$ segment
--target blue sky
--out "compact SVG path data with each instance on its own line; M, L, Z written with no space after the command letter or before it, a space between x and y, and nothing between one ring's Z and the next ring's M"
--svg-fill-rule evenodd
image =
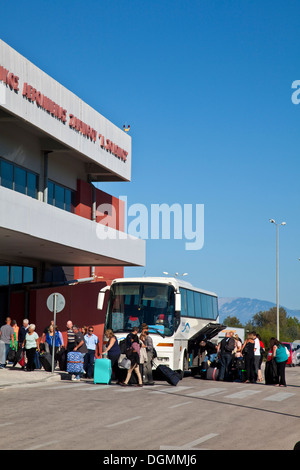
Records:
M187 280L200 287L217 292L220 297L251 297L276 302L276 231L269 218L288 224L280 229L280 303L289 308L300 309L300 245L299 192L300 106L292 104L292 82L300 78L299 2L289 0L275 1L128 0L60 1L16 1L12 4L2 2L0 21L2 39L117 125L130 124L132 140L132 182L126 183L100 184L102 189L116 196L127 196L129 205L139 203L148 206L155 203L205 204L204 245L200 251L186 251L184 240L147 240L146 267L125 269L126 275L161 275L163 271L189 273Z

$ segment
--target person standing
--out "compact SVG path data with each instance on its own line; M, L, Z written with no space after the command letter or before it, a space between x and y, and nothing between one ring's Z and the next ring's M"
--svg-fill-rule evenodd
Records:
M29 324L29 320L27 319L23 319L22 325L19 330L18 341L18 349L22 348L22 345L25 339L26 333L28 332Z
M221 381L230 379L229 378L232 361L232 354L235 348L235 341L233 337L233 331L228 331L230 332L226 332L225 336L219 344L218 343L217 350L220 357L221 368L220 366L219 380Z
M22 347L25 347L27 359L27 371L33 371L35 368L35 357L36 351L39 347L39 342L38 344L39 337L37 333L35 332L35 328L36 328L34 324L30 324L23 343Z
M136 374L138 379L138 384L137 386L141 387L143 386L142 379L139 368L140 362L140 346L139 339L137 335L135 335L131 337L131 347L127 352L126 356L130 359L131 363L131 366L128 371L124 383L120 383L121 386L127 386L131 376L133 370Z
M118 361L121 353L117 338L114 334L113 330L109 329L105 330L105 335L108 339L105 350L103 351L102 355L107 354L108 358L111 360L111 364L112 370L114 373L115 378L119 384L120 382L120 373L118 365Z
M12 341L13 348L14 348L18 345L15 344L14 331L13 327L11 325L11 318L7 316L6 320L6 324L2 326L1 325L0 333L0 337L1 339L4 343L5 347L4 356L2 360L4 362L0 365L2 369L6 367L6 361L11 342Z
M75 346L75 333L73 329L73 325L72 321L68 321L66 325L67 327L67 353L73 351Z
M251 332L250 334L248 334L247 338L242 347L242 353L245 359L246 375L246 379L245 383L253 383L254 381L254 351L255 341L253 336Z
M27 319L23 319L22 325L19 329L18 334L18 350L19 352L22 348L23 343L25 339L26 334L28 331L29 324L29 320ZM24 369L25 367L25 352L24 352L19 356L21 359L21 368ZM15 367L18 361L18 354L13 364L13 367Z
M147 352L146 343L145 345L146 335L142 333L141 333L139 337L140 345L140 371L142 378L144 375L144 371L143 373L144 368L144 364L146 363L148 359Z
M54 352L55 355L62 344L60 336L58 331L56 327L54 331L54 327L52 323L49 327L47 334L46 332L45 342L48 344L50 353L52 357L53 345L54 342L55 354Z
M83 362L84 362L84 358L86 353L87 353L87 349L83 334L81 332L77 326L73 324L73 331L75 335L75 345L73 351L75 352L77 351L81 353L82 361ZM80 370L82 371L75 374L75 379L73 380L80 380L81 375L83 371L84 370Z
M261 359L260 344L259 338L257 336L255 331L252 332L252 333L254 340L254 380L255 382L258 381L258 375L260 359Z
M288 358L288 354L285 347L275 338L271 338L270 343L270 348L272 351L272 359L275 359L277 366L278 379L279 383L275 385L277 386L281 386L286 387L285 371L286 365Z
M263 382L263 380L261 368L263 360L263 358L265 351L265 347L263 343L259 334L257 334L257 338L259 339L260 347L260 357L258 369L258 376L257 381L259 382Z
M99 341L98 337L94 334L94 328L90 325L87 330L87 332L84 336L85 344L86 342L87 352L85 356L85 362L84 367L86 374L87 378L89 379L93 378L93 372L95 360L96 355L95 357L96 351L98 356L100 355L99 346Z
M244 367L244 360L241 350L242 352L242 342L237 333L234 336L235 342L234 357L233 362L234 360L235 377L238 381L242 382L242 370Z
M13 327L14 333L14 347L11 339L10 347L15 349L16 352L18 349L18 338L19 328L17 324L16 320L12 320L11 325Z
M143 364L143 373L145 378L144 381L144 385L149 385L153 386L154 384L152 372L152 366L153 352L154 350L153 345L153 341L150 335L149 334L149 326L143 322L142 327L142 332L141 334L145 335L145 341L147 355L147 359Z

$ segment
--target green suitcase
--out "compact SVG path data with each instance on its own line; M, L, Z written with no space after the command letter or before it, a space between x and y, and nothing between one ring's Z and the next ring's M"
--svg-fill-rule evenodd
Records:
M111 380L112 371L111 366L111 360L107 358L100 358L102 359L97 359L95 360L94 369L94 383L100 383L109 384Z

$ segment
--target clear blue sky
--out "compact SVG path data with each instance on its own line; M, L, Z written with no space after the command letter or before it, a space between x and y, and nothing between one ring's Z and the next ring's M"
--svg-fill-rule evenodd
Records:
M126 268L126 275L159 275L164 271L190 273L186 279L196 285L216 292L223 297L251 297L276 302L276 231L269 218L288 224L280 229L280 303L289 308L300 309L300 196L299 191L300 107L291 103L292 82L300 78L300 39L299 31L300 3L295 1L243 0L238 1L162 0L32 1L1 2L0 22L2 39L121 128L125 123L130 124L133 149L131 182L99 185L102 189L116 196L127 195L129 204L141 203L147 206L156 203L205 204L205 240L203 250L186 252L183 241L147 240L147 264L145 268Z

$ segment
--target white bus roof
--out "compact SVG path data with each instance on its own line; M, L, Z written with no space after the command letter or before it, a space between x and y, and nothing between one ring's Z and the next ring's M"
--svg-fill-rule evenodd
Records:
M188 289L199 292L216 297L217 297L217 294L212 292L208 291L195 287L190 283L177 278L171 277L138 277L134 278L118 278L113 280L111 284L123 282L122 283L130 282L137 283L153 283L170 284L174 286L177 291L179 287Z

